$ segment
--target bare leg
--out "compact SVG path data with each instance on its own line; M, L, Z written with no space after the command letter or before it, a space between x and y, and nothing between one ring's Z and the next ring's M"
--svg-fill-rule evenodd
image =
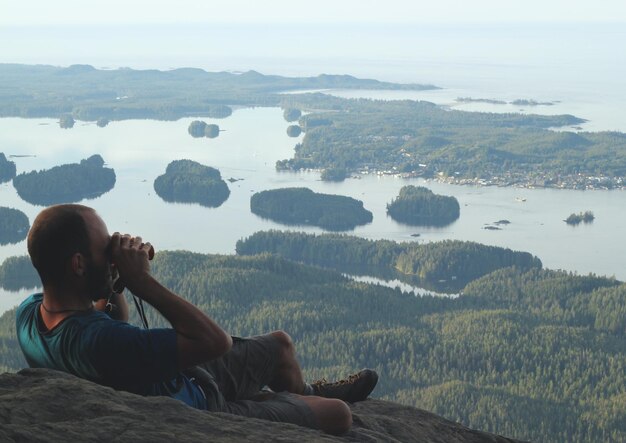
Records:
M338 435L343 434L349 430L352 424L352 414L350 409L346 403L340 400L334 399L330 399L314 396L299 396L300 400L307 404L315 416L320 429L330 434Z
M283 331L276 331L269 334L275 338L281 345L281 351L275 374L271 381L267 385L276 392L286 391L297 394L302 394L304 390L305 384L299 363L296 358L295 348L289 335Z

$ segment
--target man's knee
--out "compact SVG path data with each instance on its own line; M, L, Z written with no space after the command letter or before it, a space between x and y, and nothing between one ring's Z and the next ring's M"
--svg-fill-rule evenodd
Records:
M282 349L290 350L294 349L294 345L292 340L290 336L285 331L279 330L273 332L269 334L275 339L276 339Z
M315 413L320 429L330 434L339 435L346 433L352 425L352 413L348 405L343 401L336 399L323 399L323 403L316 409Z

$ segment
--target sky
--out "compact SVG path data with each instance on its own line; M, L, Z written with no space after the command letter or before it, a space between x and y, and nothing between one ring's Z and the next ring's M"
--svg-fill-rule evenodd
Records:
M626 22L626 1L622 0L402 0L318 0L308 3L283 0L124 0L0 0L0 26L19 26L95 24L252 23L431 23L582 22Z

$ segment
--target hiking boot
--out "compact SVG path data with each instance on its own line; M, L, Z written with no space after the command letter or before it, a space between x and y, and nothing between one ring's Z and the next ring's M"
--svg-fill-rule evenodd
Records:
M352 403L365 400L372 391L376 385L378 380L378 375L374 370L368 369L364 369L356 374L351 375L346 379L331 383L328 382L324 379L318 380L311 385L315 395L328 398L335 398Z

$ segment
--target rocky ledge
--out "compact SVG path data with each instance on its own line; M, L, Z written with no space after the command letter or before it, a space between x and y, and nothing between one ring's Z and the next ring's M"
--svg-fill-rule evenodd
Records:
M228 414L206 412L193 409L173 399L158 397L148 398L114 390L59 372L41 369L24 369L16 374L6 373L0 376L0 442L55 442L59 441L88 442L130 441L135 442L197 442L201 441L224 442L240 441L265 443L269 441L296 442L312 441L319 442L380 442L489 442L500 443L517 441L492 434L473 430L425 411L380 400L370 400L353 405L354 423L352 430L344 436L336 437L298 426L240 417Z

